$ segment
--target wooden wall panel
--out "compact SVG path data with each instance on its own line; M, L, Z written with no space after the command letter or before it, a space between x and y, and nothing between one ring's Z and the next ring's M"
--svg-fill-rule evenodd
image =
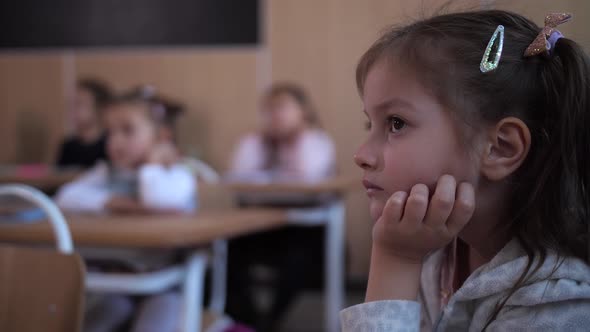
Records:
M152 53L123 53L83 54L76 57L76 68L78 76L98 76L112 83L118 91L131 88L139 84L153 84L162 93L183 102L187 107L187 112L179 121L179 143L187 153L198 156L220 169L224 169L228 158L228 153L239 136L250 129L255 128L257 119L256 62L257 53L255 49L211 50L209 51L156 51Z
M62 64L60 56L54 55L41 55L9 54L0 56L0 143L0 163L11 163L42 162L49 161L52 157L56 144L60 140L63 129L63 111L65 107L62 96Z

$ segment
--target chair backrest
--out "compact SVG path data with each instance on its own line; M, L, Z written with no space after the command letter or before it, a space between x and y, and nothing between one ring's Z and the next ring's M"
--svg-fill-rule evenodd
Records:
M0 246L0 331L31 332L35 331L60 332L76 332L81 331L84 308L84 265L79 255L73 253L73 245L68 226L62 214L52 201L40 191L24 185L2 185L0 189L0 195L14 195L36 204L45 212L53 228L57 243L57 251L52 249L29 248L10 246Z
M84 308L84 266L80 257L76 254L62 254L51 249L23 248L8 246L0 246L0 331L31 332L35 331L58 332L76 332L81 331Z

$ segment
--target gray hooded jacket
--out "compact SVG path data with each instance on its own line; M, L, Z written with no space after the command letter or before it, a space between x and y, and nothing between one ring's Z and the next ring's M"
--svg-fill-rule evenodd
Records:
M442 257L440 252L433 255L426 261L422 272L419 302L395 300L371 302L357 305L346 309L341 312L342 331L482 331L497 304L505 298L527 265L528 258L517 240L513 239L488 263L475 270L449 300L448 304L441 311L439 291L440 268ZM486 331L590 331L590 266L580 259L568 257L556 265L558 258L556 254L549 252L545 262L529 281L512 295L492 323L487 327Z

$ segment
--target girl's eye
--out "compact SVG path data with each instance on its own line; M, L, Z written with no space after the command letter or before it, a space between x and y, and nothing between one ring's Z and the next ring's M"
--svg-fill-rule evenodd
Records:
M403 129L406 125L405 121L401 119L398 117L393 116L388 119L389 131L392 133L396 133Z

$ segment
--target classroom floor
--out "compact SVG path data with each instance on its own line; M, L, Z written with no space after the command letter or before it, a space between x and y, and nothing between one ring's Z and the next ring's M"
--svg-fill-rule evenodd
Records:
M323 321L324 306L322 293L318 292L305 292L293 305L281 327L280 332L324 332ZM355 304L362 303L364 299L364 290L348 290L346 296L346 306L350 306Z

